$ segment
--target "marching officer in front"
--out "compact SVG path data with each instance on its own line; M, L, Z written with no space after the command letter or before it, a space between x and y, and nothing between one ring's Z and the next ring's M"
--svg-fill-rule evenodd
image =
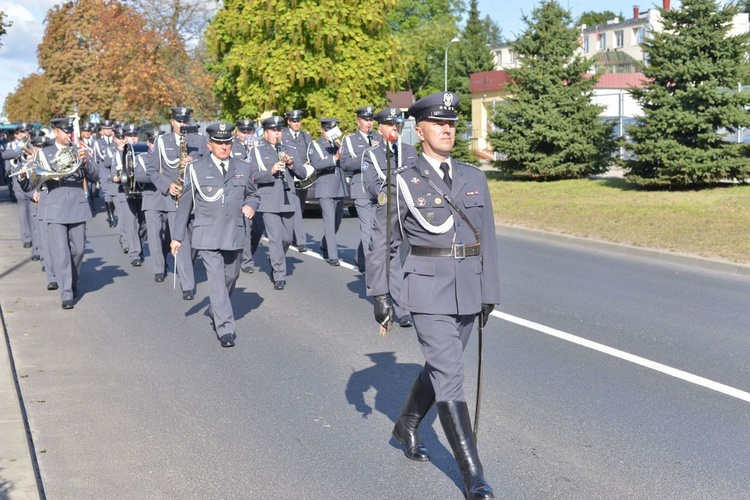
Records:
M463 353L477 317L484 322L500 299L498 261L492 203L486 177L479 169L450 157L455 142L458 96L450 91L425 96L411 106L408 113L416 119L416 132L425 152L414 161L407 162L393 174L390 200L385 185L379 196L371 245L367 257L366 281L369 295L375 297L375 319L382 325L387 325L392 315L386 263L390 256L396 253L402 240L411 246L403 266L402 305L411 312L425 361L424 367L413 384L394 427L393 436L403 447L407 458L420 461L429 460L429 453L419 438L418 426L435 401L439 418L462 475L465 497L471 499L495 498L491 488L484 478L463 388L464 374ZM385 241L386 228L390 222L391 242ZM386 221L388 203L391 203L392 221Z
M221 122L209 126L207 130L209 141L207 146L210 154L196 160L187 166L186 178L172 232L171 250L178 256L182 240L187 237L188 220L194 212L193 230L191 240L192 248L197 250L205 265L209 286L210 311L216 333L223 348L235 346L236 330L231 301L231 296L240 273L241 255L245 237L245 218L252 219L258 206L254 185L250 183L250 164L231 157L233 125Z
M80 167L67 176L56 180L49 180L45 183L48 191L46 198L47 209L44 218L48 226L49 240L44 243L49 246L49 254L53 260L57 283L61 289L62 309L73 309L80 269L85 249L85 223L92 218L92 212L87 198L88 194L83 185L84 177L89 183L98 181L97 167L87 160L85 151L80 148L77 152L77 158L81 163ZM43 169L53 171L50 166L58 153L71 144L74 127L72 118L57 118L52 121L56 138L55 143L39 151L39 160Z
M179 183L180 172L190 162L203 156L208 152L206 137L200 134L186 131L193 110L186 107L174 107L172 111L172 133L164 134L157 137L153 153L148 156L146 165L149 178L161 194L158 206L145 209L147 225L149 217L156 220L151 222L151 227L158 227L162 220L167 220L171 232L176 210L176 200L180 195L182 187ZM188 223L187 235L182 241L181 251L177 255L175 264L181 285L183 300L193 300L195 285L192 251L190 245L191 227ZM163 268L164 256L154 250L152 254L157 269ZM152 249L157 250L162 247L162 241L153 241ZM155 282L164 281L158 272L155 276ZM186 141L182 147L182 139Z
M251 178L257 188L257 195L261 198L258 210L263 216L268 242L268 250L275 290L284 290L286 285L287 268L286 263L286 253L292 241L295 206L298 202L293 183L293 176L302 177L301 169L297 166L281 142L282 129L284 125L284 119L279 116L271 116L263 121L263 141L252 149L250 156Z
M300 166L304 165L307 160L307 152L309 144L312 142L312 137L308 132L301 130L301 120L306 116L306 111L302 110L292 110L285 113L288 126L282 131L282 143L291 149L290 154L293 158L294 164ZM307 236L303 218L303 214L307 197L308 190L304 188L296 188L296 192L299 200L299 210L295 209L294 224L294 236L293 240L299 252L307 252Z
M331 266L339 266L338 252L336 240L336 234L339 228L343 215L343 201L348 192L348 188L344 173L340 166L340 143L334 140L328 133L338 126L338 120L331 118L322 118L321 123L321 138L313 142L308 149L309 162L317 172L317 180L315 184L315 193L319 200L324 224L324 234L320 246L323 257Z
M361 273L365 271L365 261L364 252L368 248L375 209L375 204L363 186L361 169L364 152L374 145L373 123L375 106L363 106L356 110L358 132L346 136L343 141L340 160L342 170L351 176L350 187L351 197L354 201L360 225L360 242L358 246L355 263Z

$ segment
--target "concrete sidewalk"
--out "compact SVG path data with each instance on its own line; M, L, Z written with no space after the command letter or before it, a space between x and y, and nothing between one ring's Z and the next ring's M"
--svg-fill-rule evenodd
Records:
M31 263L31 251L22 247L18 225L17 206L10 201L7 188L0 186L0 318L3 334L3 346L0 350L0 500L27 500L43 498L41 485L37 483L36 460L31 451L33 446L27 438L28 434L24 411L17 384L12 355L12 347L6 326L6 315L12 310L14 298L10 294L8 282L13 274L20 268ZM29 291L39 287L42 282L28 283Z

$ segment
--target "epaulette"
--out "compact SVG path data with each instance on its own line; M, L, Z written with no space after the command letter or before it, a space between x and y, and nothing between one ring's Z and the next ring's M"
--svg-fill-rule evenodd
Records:
M415 164L406 164L408 165L403 165L399 168L393 171L392 174L393 174L397 175L407 171L411 168L415 167L417 165Z
M466 167L471 167L480 170L480 168L472 164L455 160L458 165Z

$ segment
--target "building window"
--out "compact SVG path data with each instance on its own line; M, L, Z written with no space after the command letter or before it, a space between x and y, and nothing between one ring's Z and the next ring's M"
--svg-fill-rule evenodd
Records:
M509 50L509 64L511 64L512 65L516 63L516 60L514 52L511 50Z
M589 36L583 36L583 44L582 46L584 54L589 52Z
M615 47L620 48L624 46L623 41L624 37L622 29L614 32L615 42Z
M632 45L638 45L642 43L643 41L643 34L644 32L643 27L636 27L638 28L633 28L632 35Z
M606 33L602 33L598 35L598 50L606 50L607 46L606 41Z

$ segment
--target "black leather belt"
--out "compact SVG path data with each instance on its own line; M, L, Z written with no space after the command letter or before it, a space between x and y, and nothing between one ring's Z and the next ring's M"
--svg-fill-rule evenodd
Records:
M451 257L457 259L461 259L467 257L480 255L481 249L480 242L472 245L466 245L458 244L451 247L428 247L412 246L410 251L412 255L418 256L441 257Z
M45 183L49 186L50 185L54 187L82 187L82 180L73 181L63 180L50 180Z

